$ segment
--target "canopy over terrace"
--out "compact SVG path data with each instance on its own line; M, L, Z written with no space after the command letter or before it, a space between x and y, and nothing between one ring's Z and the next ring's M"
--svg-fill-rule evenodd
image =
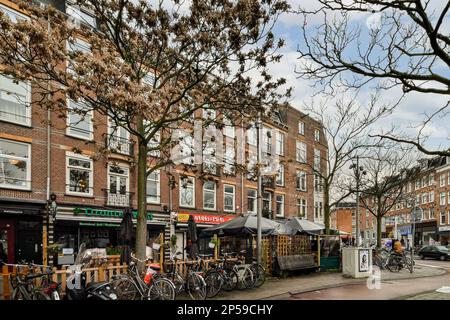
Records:
M314 235L318 235L326 228L322 225L305 219L303 219L296 217L290 217L286 222L286 228L293 230L293 234L297 233L298 232L303 232Z
M201 236L207 236L216 234L220 236L242 235L245 234L256 234L257 230L257 216L254 214L249 214L234 218L234 219L218 225L204 229L201 234ZM288 233L287 228L280 223L266 218L262 218L261 223L262 235L283 234Z

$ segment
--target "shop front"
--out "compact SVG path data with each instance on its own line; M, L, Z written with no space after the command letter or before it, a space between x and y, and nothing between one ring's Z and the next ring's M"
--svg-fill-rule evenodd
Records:
M439 240L442 245L448 245L450 242L450 225L446 225L448 226L440 226L438 230L439 230Z
M56 216L56 220L54 226L54 244L58 244L62 251L72 255L76 253L81 243L86 243L88 248L106 248L108 254L118 254L120 245L120 224L123 218L124 210L96 207L60 207ZM159 236L165 230L169 220L162 214L152 212L148 212L147 217L147 235L148 239L153 239ZM132 211L134 226L136 223L137 211ZM136 240L133 237L132 244Z
M185 250L187 242L187 237L186 237L188 225L189 216L192 215L197 225L198 236L200 236L202 230L213 225L217 225L234 219L237 215L225 215L205 214L197 213L193 214L181 212L177 214L176 223L175 233L177 238L177 250L183 253L183 258L188 257ZM213 249L208 246L211 240L210 238L198 237L198 247L200 253L207 254L213 254Z
M415 244L418 245L422 246L424 245L428 245L434 241L438 240L438 231L437 222L435 221L429 221L431 222L427 222L417 223L415 227L414 237L415 239Z
M43 215L45 211L45 203L32 203L4 201L0 203L0 259L9 263L27 262L42 263L42 231Z

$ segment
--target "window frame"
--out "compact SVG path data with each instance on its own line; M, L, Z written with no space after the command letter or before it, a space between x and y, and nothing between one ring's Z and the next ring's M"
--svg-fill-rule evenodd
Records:
M257 213L258 209L257 196L257 190L252 188L247 188L247 212L253 214L253 213ZM252 200L253 205L254 209L254 211L250 211L249 208L249 191L251 191L254 193L254 197L250 197Z
M148 175L147 176L146 181L146 185L149 181L151 182L155 182L157 187L157 192L156 196L157 200L155 201L149 199L150 197L150 195L148 193L148 187L146 187L146 203L149 204L160 204L161 202L161 170L158 169L158 170L153 171L151 174L157 174L157 179L150 180L150 174Z
M278 172L276 176L275 182L277 186L281 186L281 187L285 186L285 168L284 164L280 163Z
M26 89L25 104L23 105L25 108L25 121L23 122L10 119L4 118L0 116L0 121L19 125L29 127L31 127L32 121L31 116L32 118L32 114L31 110L32 108L31 101L31 90L32 90L30 81L19 81L19 85L26 85ZM3 77L9 79L13 81L12 77L4 75L5 74L0 73L0 78ZM0 91L4 91L7 94L17 95L17 93L12 93L1 89L2 87L0 86Z
M300 163L307 163L307 146L305 142L298 140L296 140L296 161ZM304 159L302 159L302 155L304 155ZM302 148L303 147L305 148Z
M0 154L0 158L1 157L9 159L20 159L20 161L26 161L27 165L26 176L26 185L24 186L17 186L4 183L0 183L0 189L4 189L25 190L31 190L31 167L32 163L31 161L32 153L31 144L8 139L0 138L0 141L4 141L17 144L22 145L27 147L28 158L25 158L14 156L4 154Z
M318 129L314 129L314 142L320 142L320 130Z
M224 184L223 187L223 211L226 212L235 212L236 208L235 197L236 190L236 186L229 184ZM232 195L233 205L233 206L232 210L226 209L225 198L231 195ZM233 193L227 192L226 189L227 187L231 187L233 189Z
M298 133L303 136L305 135L305 123L301 121L299 121L298 124Z
M278 217L285 217L285 195L281 194L275 194L275 205L276 209L275 216ZM278 205L280 205L281 203L282 213L283 214L279 214L278 209ZM280 203L279 198L280 196L282 200Z
M89 112L90 116L90 119L89 124L90 128L89 133L89 139L84 136L69 132L71 128L73 128L70 124L70 118L71 110L72 110L70 106L71 101L75 102L74 101L67 97L66 101L67 105L66 134L68 136L79 139L87 141L92 141L94 138L94 126L93 121L94 115L94 111L88 107L90 109L86 114L86 116ZM83 119L84 122L87 119ZM83 104L82 101L81 104Z
M186 177L180 177L179 180L179 205L180 207L189 208L195 208L196 203L195 200L195 177L188 176ZM188 188L192 188L192 205L183 204L182 201L183 197L182 196L182 189L188 189ZM190 183L190 187L189 186L185 188L182 185L183 181L181 180L186 179L193 182Z
M297 170L296 173L297 183L296 187L297 187L296 189L300 191L305 192L307 191L307 175L306 171L302 170ZM303 179L304 181L304 189L302 188L302 184L297 182L300 181L300 179Z
M82 155L71 152L66 152L66 186L65 190L66 194L74 196L93 197L94 193L94 163L93 159L87 156ZM74 167L69 165L69 158L90 162L90 170L83 168L80 170L90 171L89 180L89 193L80 192L74 191L70 191L70 169Z
M202 190L202 195L203 209L205 210L212 211L216 211L217 209L217 184L213 181L206 181L203 183ZM214 197L213 196L214 202L214 206L213 208L209 208L205 206L206 202L205 201L205 195L208 193L213 193ZM211 184L215 187L214 188L213 190L208 189L204 189L207 184Z
M278 130L276 132L276 144L275 149L276 154L280 156L284 156L285 154L284 150L285 148L285 137L284 133Z
M111 162L108 162L107 169L107 183L108 191L111 192L110 188L111 176L120 177L125 177L126 179L126 188L125 192L128 193L130 192L129 186L130 174L130 170L129 166L122 164L118 164L116 167L122 168L127 170L127 174L126 175L117 173L111 173L110 170L113 166L114 167Z

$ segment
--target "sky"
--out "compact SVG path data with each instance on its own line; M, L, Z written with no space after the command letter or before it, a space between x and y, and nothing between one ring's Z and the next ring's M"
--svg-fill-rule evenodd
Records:
M293 87L293 94L290 101L293 106L302 110L303 106L310 101L311 97L318 91L313 82L299 79L295 73L296 65L298 68L298 57L297 48L301 42L300 26L302 19L298 15L286 13L280 18L275 29L275 34L285 40L285 46L281 51L283 57L280 63L271 68L271 73L276 77L282 77L286 78L289 86ZM376 134L390 129L394 126L398 132L414 136L417 131L417 126L425 118L425 114L429 114L441 107L448 101L448 97L432 94L409 93L393 113L388 117L381 120L374 125L372 132ZM429 136L424 145L429 148L446 149L450 147L450 114L433 121L424 131ZM372 23L377 23L378 19L377 14L360 14L353 16L352 21L359 24L364 28L368 28ZM300 5L304 8L310 9L317 8L318 4L317 0L288 0L292 8L296 8ZM383 93L381 97L381 101L391 102L401 95L400 87ZM319 16L314 16L310 22L313 23L318 23L322 21ZM369 92L365 92L358 98L360 103L364 104L364 96ZM447 30L450 30L450 25L446 25Z

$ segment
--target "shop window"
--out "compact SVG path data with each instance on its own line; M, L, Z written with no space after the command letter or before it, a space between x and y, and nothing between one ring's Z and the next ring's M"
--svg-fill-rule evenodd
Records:
M216 186L215 182L205 182L203 185L203 208L209 210L215 210L216 208Z
M276 195L276 216L279 217L284 217L285 211L285 199L284 195Z
M93 112L87 105L82 102L76 102L69 99L68 104L67 131L66 130L67 135L86 140L93 140L93 124L92 120L93 116Z
M234 212L235 210L235 186L231 185L226 185L225 183L224 188L224 211L229 212Z
M31 164L30 162L31 148L30 144L21 143L9 140L0 139L0 187L6 188L23 189L31 189Z
M154 203L159 204L160 202L160 170L156 170L154 171L148 175L147 180L147 203Z
M14 80L10 77L4 76L0 74L0 120L28 126L31 125L31 86L29 82L18 81L20 82L14 84Z
M195 206L195 188L194 190L195 182L195 178L193 177L187 177L183 178L180 178L180 206L183 207L187 207L194 208Z
M248 189L247 192L247 211L250 213L256 213L257 211L257 191L253 189Z
M72 153L66 153L66 164L67 168L66 177L66 192L69 194L78 195L93 196L93 162L90 158L76 154Z

